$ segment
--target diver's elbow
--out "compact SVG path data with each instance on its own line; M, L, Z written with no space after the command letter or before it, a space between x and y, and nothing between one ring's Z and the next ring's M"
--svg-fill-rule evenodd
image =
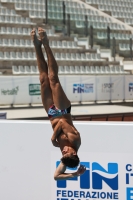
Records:
M54 180L58 180L58 176L56 175L54 175Z

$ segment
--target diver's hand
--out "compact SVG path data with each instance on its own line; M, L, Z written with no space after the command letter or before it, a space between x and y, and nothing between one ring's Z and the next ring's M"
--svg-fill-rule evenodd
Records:
M51 139L51 141L53 145L53 146L58 147L59 147L59 144L57 140L55 140Z
M86 167L82 165L80 165L80 166L77 171L77 173L76 171L77 176L81 176L86 170Z

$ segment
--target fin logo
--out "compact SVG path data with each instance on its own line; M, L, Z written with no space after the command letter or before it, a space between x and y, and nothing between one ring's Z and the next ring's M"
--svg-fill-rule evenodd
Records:
M79 177L75 177L68 180L61 180L57 181L57 188L67 188L67 181L79 181L80 190L81 189L91 189L91 188L95 190L102 190L103 188L103 182L104 182L113 190L118 190L118 164L116 163L108 163L108 168L107 170L102 167L99 163L93 162L91 165L90 162L81 162L80 164L85 166L86 168L86 170L84 174L78 178ZM56 163L56 167L59 165L60 161L57 161ZM75 170L78 168L73 168L75 169L71 169L71 170ZM90 175L91 172L91 177ZM91 179L89 178L92 177Z
M93 93L93 84L73 84L73 93Z
M98 190L102 189L102 181L103 181L113 190L118 190L118 164L116 163L108 163L108 171L103 168L100 164L94 162L93 164L92 162L92 188L95 189L100 189Z
M80 164L85 166L86 168L86 169L85 173L81 176L80 177L80 188L82 189L86 189L90 188L90 163L88 162L80 162ZM78 181L78 177L73 177L75 178L72 178L66 181L67 180L61 180L57 181L57 188L66 188L67 186L67 181L72 181L70 180L74 181ZM61 161L57 161L56 163L56 167L58 167L58 166L60 162ZM76 168L70 168L70 170L74 170L74 171L78 169ZM68 167L67 169L69 169Z

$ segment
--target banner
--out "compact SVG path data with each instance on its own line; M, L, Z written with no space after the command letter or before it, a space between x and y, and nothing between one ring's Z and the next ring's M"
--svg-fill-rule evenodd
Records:
M114 85L115 84L111 83L110 76L97 76L96 79L96 100L99 101L107 101L111 100L111 95L110 95L112 90L114 90Z
M68 100L69 98L71 102L80 102L81 100L81 93L82 93L84 89L82 84L81 83L81 76L77 76L71 75L73 76L65 76L66 86L66 94L68 98Z
M96 92L95 89L95 78L96 80L95 76L81 76L81 87L82 85L81 100L82 102L95 101Z
M15 76L13 77L13 81L12 83L13 87L18 89L18 93L15 95L14 93L13 98L13 104L29 104L31 103L31 99L29 95L29 91L28 88L29 90L28 86L32 78L32 76L24 76L18 77L20 76Z
M15 104L25 104L36 103L34 104L42 103L41 98L41 90L40 86L39 77L37 76L15 76L9 77L9 76L7 77L0 77L0 105Z
M72 102L78 102L82 101L80 102L87 101L95 101L95 76L66 76L65 78L66 86L66 90L63 91L66 91L66 94L71 101Z
M30 97L30 103L35 104L42 104L41 93L41 87L40 83L39 76L32 76L30 79L29 83L28 84L28 94Z
M119 76L96 76L74 75L65 75L63 76L59 76L59 79L61 83L63 89L66 94L66 95L71 102L77 102L102 101L119 100L123 101L124 99L127 100L132 100L133 102L133 76L131 75ZM0 79L0 105L23 104L42 104L41 95L41 87L39 79L39 76L1 76Z
M116 76L111 76L111 82L112 86L111 93L111 100L119 100L123 101L124 99L124 76L120 76L114 75Z
M65 93L66 93L66 88L68 83L66 81L66 77L68 76L59 76L59 79L62 87Z
M133 75L128 75L126 76L125 77L125 100L133 100Z
M18 87L17 83L15 87L13 84L14 77L12 76L1 76L0 79L0 105L9 105L14 103L14 96L16 96L20 93L19 89L19 85Z

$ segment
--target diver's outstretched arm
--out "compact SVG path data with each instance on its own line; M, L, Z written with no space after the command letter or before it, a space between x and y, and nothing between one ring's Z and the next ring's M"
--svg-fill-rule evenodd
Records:
M86 170L86 168L82 165L80 166L76 172L72 173L64 173L66 170L66 166L61 162L57 168L54 175L54 179L57 180L65 180L75 177L77 177L83 174Z

